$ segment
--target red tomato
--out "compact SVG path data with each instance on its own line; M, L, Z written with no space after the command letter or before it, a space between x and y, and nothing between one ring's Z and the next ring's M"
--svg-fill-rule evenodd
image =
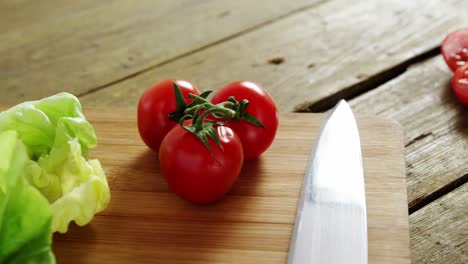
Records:
M463 104L468 105L468 64L458 68L455 72L451 82L452 84L452 88L453 88L456 95Z
M173 85L173 81L178 85L188 105L192 101L187 98L189 93L199 95L200 91L193 85L186 81L169 79L158 83L146 90L140 99L138 106L138 112L137 116L138 128L141 137L145 144L154 151L158 151L162 140L165 136L177 123L176 121L169 119L168 115L176 111L176 103Z
M441 48L441 52L447 64L452 71L454 71L459 67L466 64L468 61L468 29L462 29L457 31L450 33L445 39L442 44Z
M214 202L222 198L232 187L240 173L243 162L242 146L238 137L229 127L221 126L214 126L219 138L223 149L219 148L211 138L208 139L212 152L211 153L195 135L187 131L180 126L175 126L167 135L162 142L159 153L160 166L164 176L170 188L178 195L183 198L192 202L204 204Z
M262 87L250 81L240 81L229 84L217 91L211 101L215 104L228 100L229 96L234 96L238 102L246 98L249 102L246 112L253 116L264 125L263 129L243 120L239 121L232 121L226 125L231 127L239 137L242 143L244 152L244 158L248 160L258 158L272 144L278 127L279 114L277 108L273 99L267 91Z

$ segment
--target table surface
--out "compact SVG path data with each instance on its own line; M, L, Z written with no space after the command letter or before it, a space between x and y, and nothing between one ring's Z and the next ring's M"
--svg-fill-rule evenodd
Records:
M47 96L65 90L78 96L84 107L125 107L135 109L139 97L145 89L159 80L174 77L189 80L203 90L215 90L232 81L245 79L254 81L268 88L282 112L326 112L340 99L347 99L356 112L394 119L404 127L412 256L413 263L468 263L468 128L467 109L458 102L450 87L451 72L445 64L439 52L440 44L448 32L468 26L468 0L443 0L383 1L363 0L351 3L344 0L249 1L207 0L203 1L173 0L52 1L8 0L0 2L0 104L14 104Z

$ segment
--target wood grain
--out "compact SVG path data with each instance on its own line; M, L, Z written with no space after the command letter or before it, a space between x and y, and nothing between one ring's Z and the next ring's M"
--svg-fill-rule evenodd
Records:
M397 78L366 94L350 102L353 108L357 112L374 114L383 117L392 119L400 123L405 130L406 160L407 164L408 186L409 191L408 196L410 207L416 204L432 193L467 173L468 173L468 165L464 157L468 149L468 128L467 109L462 106L453 94L450 82L452 74L440 55L423 63L415 65L406 72Z
M461 0L374 1L370 0L359 1L350 6L346 0L334 0L281 20L249 33L175 61L157 67L150 71L118 83L100 91L83 97L83 103L89 105L114 105L134 107L142 93L146 88L160 80L172 77L182 78L194 82L201 90L216 90L233 81L240 79L250 79L266 87L274 97L281 111L285 112L307 108L307 106L363 81L371 76L400 64L416 55L438 46L447 33L467 21L464 13L459 11L468 9L468 2ZM269 59L284 57L284 62L278 65L269 63Z
M56 1L49 0L38 3L32 1L0 1L0 8L0 99L1 103L17 103L24 100L36 99L62 91L68 91L78 95L164 62L250 30L279 18L317 4L320 0L301 0L295 1L279 0L272 4L267 1L256 1L242 0L238 1L218 0L197 1L147 0L136 1L124 0L100 1Z
M90 154L100 159L108 177L112 196L109 208L100 214L86 227L72 226L67 234L54 236L54 250L60 263L126 263L130 262L145 263L149 262L168 263L285 263L305 169L316 135L325 115L309 114L281 114L279 131L271 148L257 161L246 163L238 181L227 197L218 203L208 206L196 206L179 198L169 190L160 173L156 155L147 149L139 138L135 122L136 116L134 112L86 110L86 115L95 128L99 139L98 147ZM361 132L368 212L369 257L371 263L409 263L410 257L405 173L403 157L401 128L393 122L369 117L359 117L358 121Z
M412 263L431 263L435 264L458 263L468 263L468 182L453 191L437 200L411 215L411 232ZM427 217L429 216L439 216L437 217Z

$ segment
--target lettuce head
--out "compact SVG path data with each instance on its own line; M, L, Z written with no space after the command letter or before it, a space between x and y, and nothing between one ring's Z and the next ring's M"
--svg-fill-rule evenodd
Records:
M24 179L24 186L35 189L34 199L39 200L38 192L43 195L48 206L38 207L43 209L42 214L51 213L51 232L67 233L69 223L73 221L80 225L85 225L91 221L95 214L105 209L109 203L110 193L106 177L98 160L86 160L87 155L90 149L96 146L97 141L95 131L82 113L80 103L76 97L68 93L60 93L41 100L24 102L0 113L0 133L6 132L9 136L3 139L8 146L12 131L24 147L25 162L14 164L21 168L21 175ZM26 213L30 206L26 201L13 205L18 207L13 213L19 214ZM0 140L0 162L6 162L4 148ZM0 178L1 188L4 189L3 183L12 180ZM11 219L12 215L1 214L0 217ZM32 217L28 220L36 222L36 217ZM13 158L5 166L12 165ZM0 238L6 229L1 229Z

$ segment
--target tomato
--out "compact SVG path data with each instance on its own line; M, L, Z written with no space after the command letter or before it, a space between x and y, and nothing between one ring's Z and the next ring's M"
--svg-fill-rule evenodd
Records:
M263 124L264 128L258 127L244 120L236 121L232 121L226 125L231 127L239 137L242 143L244 152L244 158L248 160L258 158L273 142L278 127L279 115L277 108L273 99L265 89L259 85L249 81L240 81L229 84L216 92L211 101L215 104L228 100L231 95L238 101L246 99L250 102L245 111L254 117Z
M466 64L468 61L468 27L467 29L463 29L450 33L445 39L442 44L441 48L441 52L445 61L451 70L454 71L459 67Z
M140 136L146 145L154 151L158 151L162 140L171 129L179 123L169 118L169 114L175 112L177 107L173 85L174 81L179 87L187 104L191 102L188 97L189 92L198 96L201 92L192 84L186 81L180 80L169 79L160 82L149 88L145 91L139 101L137 117L138 128Z
M455 72L451 82L452 86L453 89L456 95L463 104L468 105L468 64L458 68Z
M219 148L210 137L208 140L212 153L205 147L201 140L196 137L193 133L187 131L180 126L175 126L162 141L159 152L159 157L161 169L166 180L170 188L179 196L191 202L203 204L214 202L222 198L232 187L240 173L243 162L243 158L242 145L239 138L229 127L219 126L214 127L223 149Z

